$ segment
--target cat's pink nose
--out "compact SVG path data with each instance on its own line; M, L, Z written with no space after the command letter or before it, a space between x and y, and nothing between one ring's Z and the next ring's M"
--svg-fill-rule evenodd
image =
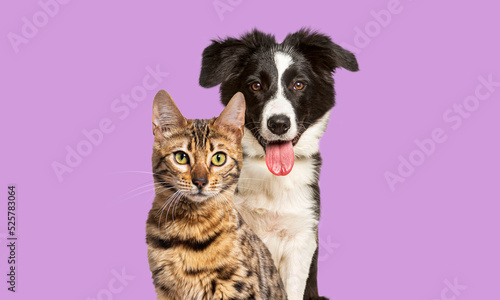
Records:
M208 181L206 178L196 178L192 179L193 184L194 184L200 189L201 189L205 186L207 185Z

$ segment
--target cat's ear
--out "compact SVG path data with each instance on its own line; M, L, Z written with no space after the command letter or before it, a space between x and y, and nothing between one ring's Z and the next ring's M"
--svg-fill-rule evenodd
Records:
M243 136L243 131L245 120L245 108L246 108L244 95L240 91L233 96L229 102L226 107L220 115L214 122L214 126L228 130L229 130L236 135L237 139L241 139Z
M187 122L186 118L183 116L170 95L164 90L160 90L156 95L153 102L153 132L155 135L160 134L172 128L177 127L185 126Z

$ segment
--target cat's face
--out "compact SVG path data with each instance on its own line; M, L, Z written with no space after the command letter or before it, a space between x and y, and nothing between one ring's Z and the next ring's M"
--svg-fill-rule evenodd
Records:
M176 130L166 134L164 142L156 142L154 149L160 159L159 164L153 173L160 174L159 179L165 182L179 193L194 201L202 201L214 197L228 189L232 189L239 175L242 159L241 144L231 139L231 132L226 132L214 126L214 119L210 120L188 120L186 126L180 127Z
M186 120L177 108L169 95L161 90L155 98L153 117L153 128L155 136L155 141L153 151L153 171L156 183L161 184L157 189L157 193L167 189L192 201L199 202L218 197L223 201L226 193L233 193L239 176L242 162L242 155L241 138L243 134L244 114L245 109L243 96L239 94L235 96L232 107L227 106L218 118L214 118L210 120Z

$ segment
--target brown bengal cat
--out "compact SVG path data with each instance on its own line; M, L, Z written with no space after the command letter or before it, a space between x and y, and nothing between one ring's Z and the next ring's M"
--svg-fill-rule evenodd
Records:
M167 92L162 90L155 96L153 108L153 130L155 138L152 160L156 196L146 224L149 263L158 299L178 300L183 299L195 300L202 299L287 299L285 290L270 253L264 244L243 220L234 207L232 199L239 177L243 159L241 141L243 134L245 103L243 93L237 93L218 118L207 120L186 120Z

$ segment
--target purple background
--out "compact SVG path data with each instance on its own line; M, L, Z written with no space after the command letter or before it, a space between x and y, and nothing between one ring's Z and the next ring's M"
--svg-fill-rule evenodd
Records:
M352 51L356 51L361 71L355 74L341 69L336 74L337 105L320 147L325 161L321 176L322 211L319 279L320 293L336 300L382 299L390 300L491 299L500 298L499 135L500 88L495 87L455 130L443 116L456 104L473 103L480 76L500 81L499 3L494 1L368 1L257 1L241 0L199 1L72 1L63 5L43 24L42 10L37 1L3 2L0 6L1 100L1 180L3 192L0 221L0 298L6 299L155 299L146 257L145 222L153 197L150 159L153 137L151 131L151 106L156 89L167 89L188 118L210 118L222 111L217 88L203 89L197 85L202 51L212 38L238 35L254 27L275 34L278 40L306 25L321 31ZM6 292L7 253L6 231L7 184L18 185L18 293ZM55 162L64 163L70 146L73 150L86 139L82 131L96 129L103 118L111 120L114 131L104 134L101 142L85 158L59 181L51 165ZM111 109L113 101L140 88L148 66L169 73L125 118ZM408 160L412 155L420 164L392 191L384 176L387 171L398 175L399 155ZM9 32L22 36L23 16L30 20L36 15L43 26L15 50L9 39ZM447 138L421 161L415 141L429 139L439 127ZM376 26L374 12L388 9L392 9L391 18ZM218 14L213 3L230 5L231 10ZM130 279L119 282L113 272L124 271ZM456 278L461 290L449 289ZM359 30L372 36L360 37Z

